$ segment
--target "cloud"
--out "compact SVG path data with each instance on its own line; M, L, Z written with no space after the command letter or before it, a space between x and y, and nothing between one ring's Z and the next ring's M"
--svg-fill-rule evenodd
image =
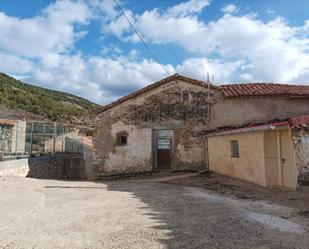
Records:
M138 40L123 17L116 8L113 0L90 0L86 1L58 0L43 10L36 16L25 19L9 16L0 11L0 59L6 63L0 63L0 70L23 79L28 82L49 88L65 91L82 96L98 103L104 104L162 78L167 75L159 64L152 60L141 58L140 51L126 47L127 43L134 46ZM279 16L270 21L261 21L255 13L239 15L234 7L223 6L224 13L216 20L206 22L200 19L200 13L209 5L211 1L191 0L170 7L164 10L156 8L136 14L125 8L125 12L146 41L157 45L170 44L183 48L186 52L187 56L183 61L173 65L164 65L172 75L175 71L201 80L208 72L215 77L215 83L241 82L248 81L309 82L309 20L302 26L293 26ZM76 42L80 39L86 39L92 21L101 23L101 35L105 37L113 36L119 39L119 44L106 43L106 39L101 39L101 51L95 55L76 50Z
M89 5L93 13L99 18L105 20L111 20L115 18L119 15L118 11L116 9L116 3L113 1L115 0L88 0ZM121 1L120 0L116 1L120 4L121 4ZM102 14L103 12L103 16Z
M68 92L82 96L98 103L107 103L117 98L162 78L167 76L159 64L150 60L135 61L130 59L130 57L118 57L117 59L105 58L100 56L84 57L81 54L73 56L62 55L60 59L60 65L56 68L51 69L41 66L33 71L28 81L39 84L46 87ZM173 66L166 65L172 73L174 70Z
M208 72L210 76L215 78L215 83L221 83L231 78L236 79L240 79L240 77L237 73L245 62L241 60L230 62L226 62L219 60L212 60L205 58L188 58L181 64L176 67L176 71L182 74L187 75L194 78L202 80L204 76L205 80Z
M84 33L75 32L74 28L74 24L85 24L90 17L90 12L88 7L81 2L74 2L66 0L55 2L42 11L39 16L27 19L20 19L15 17L11 17L0 11L0 49L9 53L30 58L37 58L44 55L46 53L62 53L74 47L74 42Z
M21 58L17 56L0 52L1 63L0 64L0 72L18 72L19 74L23 74L28 72L32 70L33 66L33 64L31 61Z
M119 38L122 38L124 33L130 31L130 26L126 19L121 15L119 15L119 16L107 24L103 24L102 27L102 32L105 33L110 33L114 35ZM130 21L130 22L134 23L133 13L129 10L124 10L124 12L127 17Z
M248 65L238 72L242 77L230 78L231 81L239 79L261 81L292 82L303 74L309 67L309 56L308 52L309 44L308 33L308 21L302 26L296 27L290 25L285 19L278 17L269 21L261 21L255 13L238 16L231 14L236 11L235 6L229 5L224 8L227 13L218 19L207 23L198 19L198 14L190 15L180 14L178 15L173 13L173 8L163 11L156 9L145 11L139 15L134 15L135 25L144 38L149 42L157 44L177 44L182 47L187 51L200 56L209 57L216 53L216 57L224 64L232 61L236 62L240 60L245 61ZM118 34L125 41L130 41L129 37L134 36L130 33ZM176 13L188 13L180 11ZM185 3L188 5L191 1Z
M229 14L237 12L238 10L237 6L233 4L229 4L225 6L221 9L221 10L226 13L231 13Z
M174 6L167 9L167 15L173 16L176 17L183 17L189 15L200 13L204 7L208 6L210 4L210 0L189 0L191 1L184 2Z

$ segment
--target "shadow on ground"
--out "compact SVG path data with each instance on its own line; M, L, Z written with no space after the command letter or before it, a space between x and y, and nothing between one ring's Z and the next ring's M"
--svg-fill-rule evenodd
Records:
M159 224L153 227L161 232L163 230L168 232L168 238L160 239L160 243L169 249L190 248L238 248L236 249L247 248L271 249L298 248L308 249L308 235L277 231L247 220L243 210L237 210L228 205L224 205L205 198L194 197L194 193L188 194L187 188L165 183L155 183L130 180L131 181L116 181L104 182L107 186L108 191L128 192L136 198L147 205L147 208L142 208L141 212L157 222Z

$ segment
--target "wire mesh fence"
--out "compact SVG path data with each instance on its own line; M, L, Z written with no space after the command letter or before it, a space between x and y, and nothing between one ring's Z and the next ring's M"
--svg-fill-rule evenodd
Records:
M5 160L14 158L18 158L60 152L74 152L83 153L84 148L83 144L83 135L79 133L79 130L72 126L65 125L54 123L28 122L21 120L17 120L5 119L0 117L0 160Z

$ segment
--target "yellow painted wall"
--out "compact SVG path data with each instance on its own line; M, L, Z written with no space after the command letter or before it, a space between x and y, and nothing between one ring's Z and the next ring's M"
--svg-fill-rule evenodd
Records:
M240 179L248 181L265 186L266 186L265 168L264 147L264 132L251 132L238 134L210 137L208 138L209 158L209 166L211 171L221 174ZM239 158L231 158L231 150L230 141L238 139L239 145Z

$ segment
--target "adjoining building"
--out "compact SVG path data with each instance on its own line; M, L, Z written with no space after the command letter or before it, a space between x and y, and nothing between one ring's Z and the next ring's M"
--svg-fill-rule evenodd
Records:
M305 176L307 167L309 167L309 133L306 128L309 124L309 116L304 116L293 118L283 122L276 122L265 124L245 126L241 128L220 130L207 135L208 147L209 169L214 172L236 178L248 181L264 186L281 186L294 189L298 187L298 181L305 181L300 177L298 178L300 172Z
M94 151L93 164L94 176L98 177L102 176L133 173L148 172L168 169L173 171L190 170L204 170L208 164L208 157L205 145L205 135L211 131L217 131L227 128L231 129L255 124L268 123L275 121L282 121L301 115L309 114L309 86L302 86L258 83L252 84L238 84L217 86L176 74L152 84L144 88L126 96L108 105L99 108L93 140ZM209 145L209 150L220 151L222 147L215 145ZM249 178L248 180L264 185L264 180L257 180ZM264 132L257 137L251 137L255 141L264 138ZM247 153L248 161L253 156ZM288 131L288 135L281 136L292 136ZM240 178L238 175L231 175ZM258 168L254 170L258 172Z

